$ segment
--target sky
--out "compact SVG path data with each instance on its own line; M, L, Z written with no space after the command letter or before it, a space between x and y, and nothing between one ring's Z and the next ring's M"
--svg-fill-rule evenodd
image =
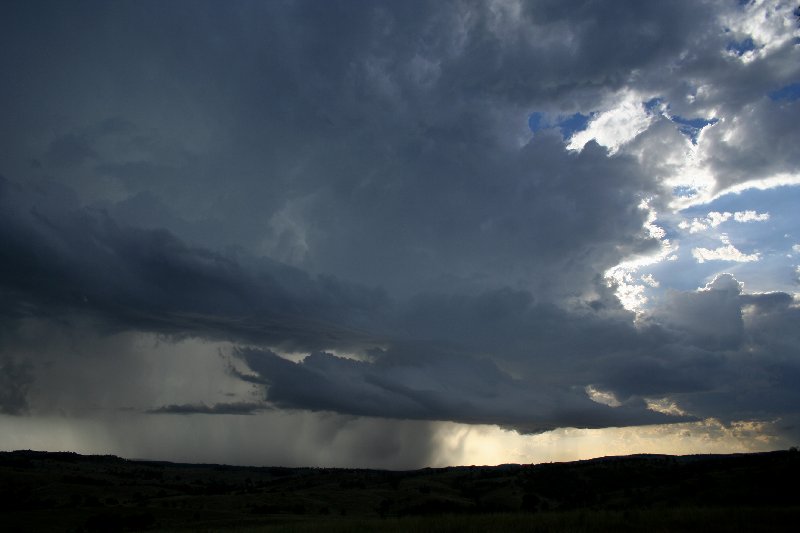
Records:
M725 453L786 448L800 443L800 20L800 4L778 0L676 0L672 2L561 0L325 1L19 1L0 3L0 278L0 449L66 450L165 460L265 465L392 468L557 461L630 453Z

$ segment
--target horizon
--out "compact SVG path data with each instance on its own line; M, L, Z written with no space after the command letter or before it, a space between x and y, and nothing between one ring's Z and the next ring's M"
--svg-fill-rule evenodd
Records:
M788 449L782 449L753 452L735 452L726 454L714 453L701 453L674 455L672 454L642 453L619 455L611 455L566 461L556 461L533 463L517 463L454 465L437 467L423 467L411 469L392 469L345 467L306 466L262 465L200 462L202 463L182 462L143 458L123 457L112 454L85 454L64 450L34 450L30 449L2 450L0 454L22 454L27 453L57 455L73 455L85 458L111 458L133 463L149 463L182 466L218 467L266 469L309 470L381 471L394 472L414 472L426 470L436 470L482 468L497 468L518 466L523 467L528 466L572 464L599 461L607 459L613 460L617 459L657 457L679 458L696 457L700 458L721 457L748 456L781 453L794 453L798 450L796 446Z
M800 443L800 150L800 6L783 0L682 0L672 3L495 0L324 2L102 1L18 0L0 5L0 66L8 75L0 92L0 449L33 448L189 462L240 461L233 464L408 469L475 464L528 464L634 454L738 453L786 449Z

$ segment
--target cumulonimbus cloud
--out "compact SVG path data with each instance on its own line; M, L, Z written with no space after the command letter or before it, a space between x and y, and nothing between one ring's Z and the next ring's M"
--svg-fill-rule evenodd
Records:
M35 386L42 371L62 351L110 390L120 377L96 362L109 354L80 339L37 349L49 335L29 333L68 328L79 320L97 336L134 332L231 344L231 377L256 388L256 398L142 401L160 415L232 415L269 407L339 413L343 416L492 423L531 432L562 426L600 427L683 421L658 410L697 417L773 419L797 412L796 301L788 292L747 293L732 276L715 276L719 261L760 266L770 251L738 244L686 246L703 265L702 278L670 289L669 276L638 275L660 293L635 314L624 308L605 274L625 260L669 251L657 215L729 192L798 182L797 21L791 4L761 2L515 2L493 2L258 3L99 7L90 2L57 15L19 4L0 23L12 46L0 48L0 65L14 74L0 88L0 166L9 179L0 179L0 355L1 411L16 415L29 413L29 398L67 394L53 376L47 390ZM733 208L693 219L689 227L714 228L729 220L766 222L763 215ZM567 136L566 127L532 130L530 116L584 118Z

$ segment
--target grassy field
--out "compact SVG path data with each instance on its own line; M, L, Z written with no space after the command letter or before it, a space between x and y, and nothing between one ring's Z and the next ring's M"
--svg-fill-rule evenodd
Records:
M389 532L453 532L476 533L493 531L551 533L562 532L605 532L629 533L645 531L649 533L674 532L797 532L800 507L748 507L726 508L678 507L680 508L638 509L623 511L589 510L557 511L538 513L503 513L462 515L454 514L377 518L283 516L267 520L244 520L226 516L215 519L207 515L201 517L159 517L151 522L81 520L80 512L57 521L55 516L21 514L3 526L6 531L224 531L248 533L307 533L323 531L337 533L384 531Z
M350 469L257 468L131 461L109 456L84 456L68 453L17 452L0 453L0 515L4 531L265 531L287 532L326 531L649 531L797 531L800 505L793 486L800 473L800 453L788 451L759 454L723 456L632 456L567 463L489 467L458 467L400 472Z
M313 531L326 531L335 533L380 531L393 532L475 533L493 531L549 533L571 532L575 533L604 532L632 533L645 531L649 533L684 532L754 532L797 531L800 508L665 508L659 509L624 511L594 511L590 510L540 513L508 513L498 514L422 516L379 519L310 521L291 524L281 524L240 530L249 532L309 533Z

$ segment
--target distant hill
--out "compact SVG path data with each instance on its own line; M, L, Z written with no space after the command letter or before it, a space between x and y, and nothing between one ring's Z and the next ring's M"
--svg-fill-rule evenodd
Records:
M523 530L534 531L716 531L795 531L800 529L800 498L796 489L800 474L800 453L794 450L752 454L672 456L662 455L638 455L535 465L467 466L409 471L310 468L250 467L129 460L116 457L28 451L0 452L0 515L3 531L245 530L250 531L380 530L459 531Z

